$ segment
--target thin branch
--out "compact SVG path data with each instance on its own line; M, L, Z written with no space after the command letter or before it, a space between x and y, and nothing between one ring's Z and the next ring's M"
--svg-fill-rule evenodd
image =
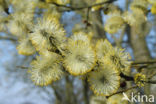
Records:
M0 36L0 40L6 40L17 41L17 39L10 37Z
M52 89L53 88L55 96L56 96L56 100L59 100L57 101L62 102L63 99L62 98L58 91L58 88L55 86L51 84Z
M146 83L152 84L156 84L156 80L152 80L154 81L143 81Z
M87 10L86 20L84 21L86 24L86 28L87 30L88 26L92 25L89 23L89 19L90 9L89 7Z
M134 81L134 77L125 75L122 73L119 75L127 81ZM151 81L153 80L149 80L147 81L143 81L143 82L151 84L156 84L156 80ZM156 74L155 72L154 75Z
M89 89L88 83L86 78L83 82L84 87L83 90L84 98L85 104L89 104L89 93L88 95L89 90L88 87Z
M156 74L156 72L153 73L153 74L148 77L148 79L152 79Z
M119 75L127 81L134 81L134 78L130 76L125 75L122 73Z
M156 63L156 60L151 60L147 61L143 61L133 62L132 65L145 64L152 64Z
M118 0L110 0L103 2L91 5L87 6L79 7L68 6L66 5L58 4L54 2L51 4L57 5L55 6L67 8L74 11L76 10L80 10L88 8L92 8L93 7L102 5L111 3L116 1Z
M29 67L21 66L16 66L17 68L24 69L29 69Z
M55 53L59 54L59 55L63 56L61 52L58 48L54 43L53 40L55 39L51 36L50 35L49 40L52 46L54 46L56 48ZM51 51L50 49L49 51Z
M125 92L126 92L133 89L139 87L137 86L133 86L131 87L121 91L119 91L108 96L106 97L108 98L114 95L119 94Z

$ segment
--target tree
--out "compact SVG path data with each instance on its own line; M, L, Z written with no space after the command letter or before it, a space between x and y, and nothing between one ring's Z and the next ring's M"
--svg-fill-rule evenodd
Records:
M153 60L148 49L147 44L145 39L151 30L151 24L149 19L149 15L155 16L156 12L156 2L153 0L132 0L134 1L127 0L125 4L126 8L122 9L118 5L114 5L117 0L64 0L30 0L24 1L16 0L12 1L6 0L0 0L0 31L1 31L16 37L17 38L5 37L0 37L0 39L5 39L14 41L18 41L17 49L19 54L25 55L31 57L36 57L32 61L29 67L20 66L22 68L26 68L31 76L31 80L38 86L45 86L50 85L54 90L56 98L55 103L58 104L77 104L81 103L90 104L117 103L121 104L122 98L121 93L125 93L130 94L133 90L142 92L148 95L152 94L150 84L156 84L156 81L152 79L156 74L155 70L156 66L155 67L156 60ZM62 24L62 16L68 12L73 12L81 16L81 22L74 25L71 32L67 33L65 29L66 26ZM129 53L122 49L122 44L126 42L133 50L134 58L132 59ZM78 93L73 83L80 84ZM82 83L76 81L78 76ZM113 42L110 42L108 36L112 38ZM63 87L61 85L62 82L66 82ZM107 18L107 20L103 22L103 18ZM125 35L128 39L124 39ZM69 34L73 34L70 37ZM99 95L96 97L93 95ZM128 101L124 102L128 104ZM142 87L143 91L140 90ZM135 72L131 73L135 70Z

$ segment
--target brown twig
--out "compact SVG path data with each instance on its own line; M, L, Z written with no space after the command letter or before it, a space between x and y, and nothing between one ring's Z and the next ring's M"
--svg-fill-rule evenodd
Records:
M0 36L0 40L6 40L17 41L17 39L10 37Z
M16 66L17 68L24 69L29 69L29 67L21 66Z
M146 83L152 84L156 84L156 80L151 81L153 80L149 81L143 81Z
M156 72L153 73L153 74L148 77L148 79L149 79L153 78L156 74Z
M131 87L121 91L119 91L108 96L105 98L108 98L114 95L118 94L129 91L129 90L139 87L137 86L133 86Z
M125 75L122 73L121 72L120 77L124 78L126 81L134 81L134 78L130 76Z
M89 23L89 20L90 8L87 9L86 20L84 22L86 25L85 29L86 28L87 30L88 26L92 25Z
M132 65L145 64L155 64L156 62L156 60L151 60L147 61L140 61L136 62L138 61L132 63Z
M62 98L59 92L58 93L58 89L56 85L55 87L52 83L51 86L53 88L54 92L55 95L57 100L61 102L62 100Z
M89 86L86 78L83 83L84 87L83 89L84 97L85 104L89 104L89 93L88 95L89 90Z
M55 6L67 8L74 11L76 10L80 10L88 8L91 8L97 6L111 3L116 1L118 0L110 0L103 2L91 5L87 6L79 7L68 6L66 5L58 4L54 2L51 3L55 5L57 5Z
M122 73L119 75L127 81L134 81L134 77L125 75ZM151 84L156 84L156 80L152 81L153 80L149 80L147 81L143 81L143 82ZM154 75L156 74L155 72Z

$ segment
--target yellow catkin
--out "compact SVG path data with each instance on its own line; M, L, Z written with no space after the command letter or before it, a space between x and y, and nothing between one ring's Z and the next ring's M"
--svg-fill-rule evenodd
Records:
M151 13L154 14L156 14L156 5L153 5L151 9Z
M137 86L142 87L144 86L146 80L146 76L140 73L138 73L134 76L134 80Z

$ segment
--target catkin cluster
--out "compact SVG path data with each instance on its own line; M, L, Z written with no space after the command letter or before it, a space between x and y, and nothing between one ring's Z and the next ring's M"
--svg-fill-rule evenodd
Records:
M91 90L97 95L108 96L114 93L119 89L120 85L120 74L129 75L130 71L131 62L131 58L129 54L123 49L117 47L113 47L110 42L106 39L99 39L94 45L92 42L92 36L94 33L89 32L77 31L73 32L72 37L66 37L66 33L63 26L60 21L61 14L57 12L58 8L50 3L57 3L63 5L69 4L69 0L45 0L45 2L38 0L0 0L0 31L7 31L18 38L18 42L17 49L19 54L26 55L33 55L37 57L33 60L32 60L30 68L28 71L31 76L32 81L37 85L44 86L48 85L55 81L59 80L65 75L70 75L84 77L86 78L90 86ZM134 0L131 4L130 8L132 12L122 12L113 5L109 5L108 11L104 13L109 16L104 27L107 33L113 34L117 33L119 29L120 29L126 24L140 28L141 24L147 22L145 14L148 12L147 7L150 2L152 6L151 12L156 15L156 5L155 0ZM141 80L145 80L145 77L139 74L135 78L135 83L139 86L143 86L143 83L141 83ZM93 12L100 9L104 7L102 5L91 8ZM8 13L5 12L5 8L10 5L12 6L11 11ZM95 0L95 3L99 3L107 0ZM42 9L42 13L37 12Z

